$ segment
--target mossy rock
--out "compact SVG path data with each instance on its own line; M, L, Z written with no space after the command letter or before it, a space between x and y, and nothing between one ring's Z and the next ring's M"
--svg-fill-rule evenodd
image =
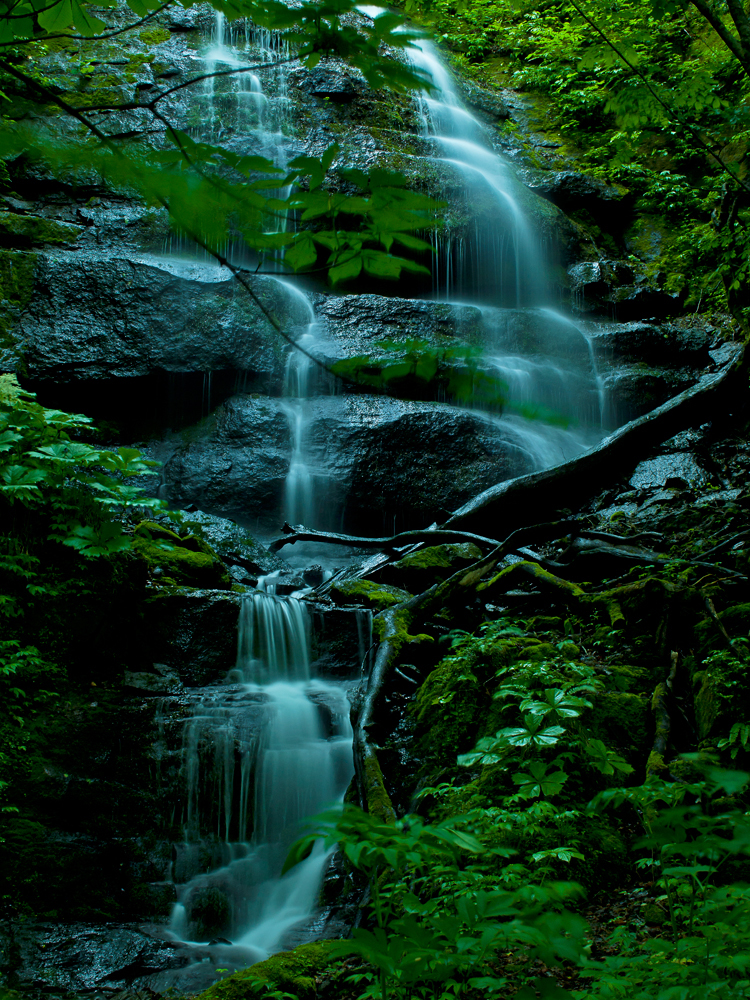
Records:
M727 735L733 724L747 720L747 707L750 696L750 668L745 661L732 656L727 652L723 655L719 655L703 670L694 675L694 705L699 741L717 736Z
M16 214L9 212L0 212L0 244L21 248L37 247L46 245L63 246L74 244L82 231L81 227L37 216Z
M515 659L520 662L540 662L554 659L560 654L555 646L550 643L535 641L525 646L517 652ZM571 646L577 650L577 648L571 642Z
M379 575L382 580L396 586L403 587L417 594L438 582L446 579L459 569L469 565L481 558L481 550L472 543L448 543L423 549L408 554L396 562L384 568Z
M350 579L334 582L327 592L329 597L338 605L360 604L379 610L401 603L409 599L411 595L405 591L389 585L374 582L369 580Z
M632 693L649 693L653 687L652 675L650 671L638 666L626 664L609 664L607 668L615 685L619 690Z
M596 698L593 709L586 719L594 736L627 755L633 765L639 762L647 755L649 744L650 708L648 696L624 691L600 693Z
M192 535L184 538L154 522L144 521L135 528L133 550L146 563L153 578L165 585L188 586L210 589L231 589L232 581L225 567L211 547L204 541Z
M459 657L447 657L429 674L419 689L415 705L420 743L423 753L446 764L455 764L456 755L472 749L488 698L485 689L473 672L471 663Z
M0 250L0 344L12 340L8 335L17 322L19 315L30 302L33 294L35 271L38 256L37 253L14 250Z
M165 28L158 26L142 30L139 34L141 41L145 44L151 47L169 41L171 37L170 32Z
M324 941L299 946L290 952L281 952L263 961L238 972L215 984L201 994L199 1000L252 1000L258 996L257 983L266 983L270 989L292 994L299 1000L313 1000L317 995L316 979L332 964L329 945Z

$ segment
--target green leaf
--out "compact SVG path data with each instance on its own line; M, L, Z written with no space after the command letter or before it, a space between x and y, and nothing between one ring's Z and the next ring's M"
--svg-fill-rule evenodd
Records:
M130 548L131 539L118 524L107 522L96 528L78 523L70 525L67 534L62 537L54 536L57 540L61 540L63 544L75 549L85 556L94 557L109 555L119 551L123 551Z
M351 280L360 274L362 267L362 258L359 256L351 259L342 264L334 267L329 270L329 278L334 286L344 281Z
M93 15L77 0L71 0L71 5L73 22L76 28L81 34L90 35L95 35L102 31L106 27L106 23L99 18Z
M284 258L284 263L295 271L314 265L317 260L317 251L310 235L306 233L302 233L293 245L285 249Z
M47 479L47 473L39 469L35 469L20 465L12 465L4 468L0 474L0 477L5 485L0 489L11 490L22 488L37 487L37 484Z
M145 17L151 8L142 0L126 0L127 5L134 13L140 17Z
M37 18L39 25L47 32L58 32L69 28L73 23L73 15L72 11L71 0L61 0L61 2L55 5L48 10L40 13Z

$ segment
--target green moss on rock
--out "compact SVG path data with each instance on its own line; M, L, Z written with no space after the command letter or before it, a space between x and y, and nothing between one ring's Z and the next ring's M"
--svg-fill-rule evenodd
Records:
M470 542L441 545L432 545L426 549L422 549L418 552L411 552L393 565L393 569L405 573L410 576L420 573L426 574L435 580L442 579L451 574L442 571L450 570L469 565L482 557L481 549Z
M11 331L19 315L31 301L34 287L34 278L37 259L37 253L12 250L0 250L0 344L8 342Z
M74 244L82 231L81 227L37 216L16 214L9 212L0 212L0 243L21 248L35 247L49 245L63 246Z
M154 27L143 30L139 33L141 41L148 46L154 46L167 41L171 38L171 34L166 28L160 27Z
M215 984L199 996L201 1000L250 1000L258 996L258 983L265 984L271 989L291 994L300 1000L313 1000L317 994L316 979L332 962L329 945L324 941L299 946L290 952L281 952L263 961L238 972Z
M587 719L593 735L632 758L631 763L642 760L649 745L649 701L646 696L625 691L598 693L593 709Z
M358 603L380 610L403 602L409 599L411 595L407 592L392 586L367 580L352 579L334 582L327 593L336 604L343 605Z
M135 528L133 547L136 554L147 564L153 578L166 585L202 587L209 589L231 589L232 581L222 562L206 542L192 535L184 538L154 522L144 521Z

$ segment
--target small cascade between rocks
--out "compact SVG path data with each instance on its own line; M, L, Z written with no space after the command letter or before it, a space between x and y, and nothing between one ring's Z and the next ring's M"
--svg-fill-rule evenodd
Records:
M183 768L187 788L183 842L177 846L172 875L179 895L169 924L172 936L191 945L231 945L231 961L247 965L315 936L310 926L317 911L317 898L328 857L321 848L282 877L281 871L291 844L301 834L304 820L341 799L353 774L352 738L346 682L315 678L310 665L310 619L302 601L258 591L243 599L239 624L237 664L222 686L206 690L184 727Z

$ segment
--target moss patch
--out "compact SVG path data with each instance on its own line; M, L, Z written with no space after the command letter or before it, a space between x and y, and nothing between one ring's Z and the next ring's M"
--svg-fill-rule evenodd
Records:
M171 38L170 32L166 29L162 27L152 27L139 32L141 41L148 46L154 46L167 41Z
M604 741L607 745L617 749L628 757L635 757L630 763L636 763L644 757L649 745L648 731L649 727L649 701L647 696L624 691L599 693L596 698L593 710L587 720L594 736Z
M34 277L37 258L37 254L13 250L0 250L0 344L10 342L10 333L16 322L20 313L31 302L34 286Z
M31 247L50 245L64 246L74 244L82 231L81 227L37 216L21 215L9 212L0 212L0 244L25 249Z
M262 962L240 971L215 984L199 996L203 1000L250 1000L258 995L257 985L262 982L273 989L292 994L300 1000L311 1000L317 995L316 978L332 963L329 946L323 941L299 946L292 951L279 953Z
M367 580L342 580L333 584L327 593L336 604L343 605L358 603L380 610L403 602L409 599L411 595L405 591L389 585L377 583Z
M434 584L446 579L459 569L475 562L482 554L478 547L470 543L433 546L411 553L394 563L384 568L379 575L383 581L409 590L414 593L419 593Z
M175 533L153 522L144 521L136 528L133 546L135 552L148 565L153 580L165 585L189 586L220 589L231 589L232 581L223 564L208 543L192 535L183 539Z

